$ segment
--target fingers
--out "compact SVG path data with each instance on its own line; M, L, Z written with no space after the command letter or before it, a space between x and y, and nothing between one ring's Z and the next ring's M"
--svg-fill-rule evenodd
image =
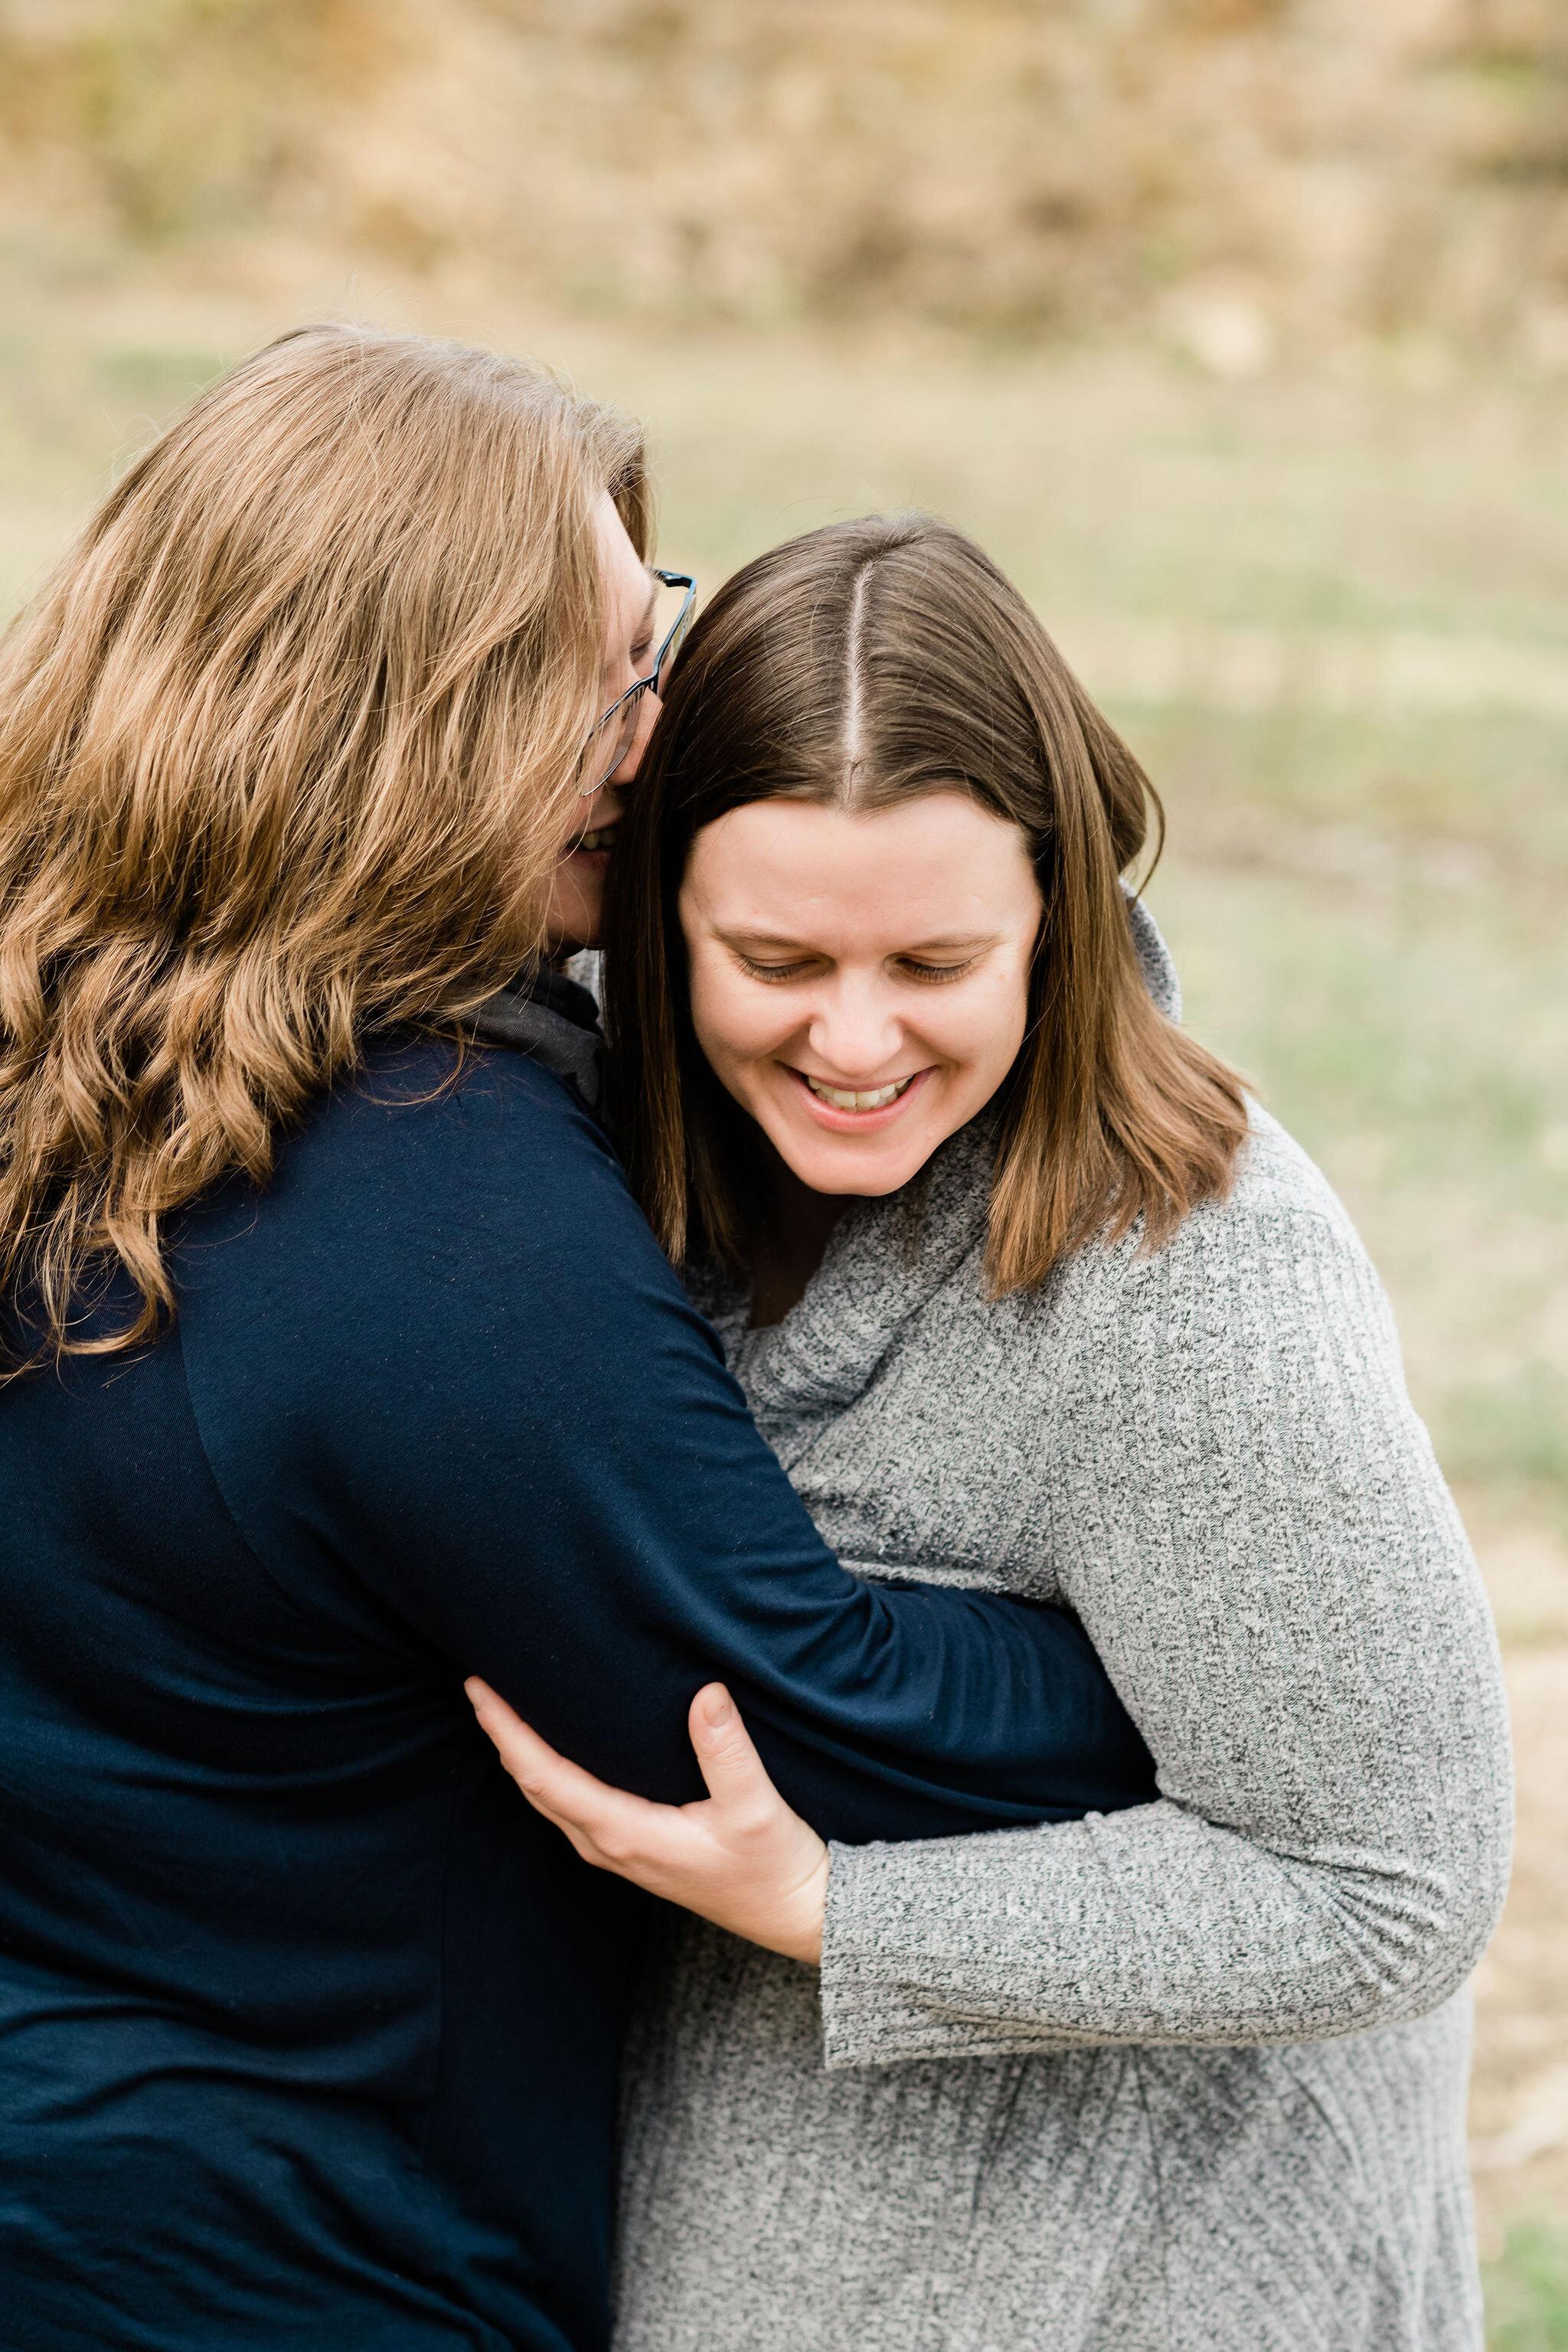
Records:
M552 1783L552 1766L574 1769L534 1732L497 1693L477 1676L467 1680L464 1686L479 1723L495 1746L503 1766L531 1801Z
M709 1795L732 1818L750 1813L763 1816L781 1802L735 1706L723 1685L714 1683L699 1691L689 1712L689 1731Z
M647 1807L644 1800L613 1789L557 1753L483 1681L473 1676L464 1685L481 1727L495 1745L503 1765L531 1806L578 1841L579 1835L591 1843L610 1861L632 1841L637 1816Z

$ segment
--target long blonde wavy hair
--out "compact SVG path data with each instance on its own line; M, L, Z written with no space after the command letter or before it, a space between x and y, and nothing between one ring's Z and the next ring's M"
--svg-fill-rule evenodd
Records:
M633 424L542 372L464 347L341 327L312 327L282 338L211 386L126 473L30 609L0 642L0 1297L21 1308L28 1337L0 1360L0 1379L42 1361L144 1344L176 1309L166 1249L170 1218L228 1175L268 1182L280 1131L358 1059L367 1032L461 1016L541 950L551 876L576 806L578 757L597 712L603 625L593 508L608 489L641 552L650 530L642 440ZM108 1332L87 1318L117 1266L141 1302Z

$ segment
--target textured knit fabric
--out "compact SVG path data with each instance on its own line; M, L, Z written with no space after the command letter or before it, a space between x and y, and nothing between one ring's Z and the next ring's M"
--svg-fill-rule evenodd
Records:
M683 1920L649 1989L627 2065L616 2331L623 2352L1473 2352L1482 2339L1463 2138L1470 1972L1494 1925L1507 1876L1511 1785L1499 1659L1473 1559L1405 1388L1385 1299L1340 1203L1300 1149L1260 1110L1230 1200L1199 1209L1162 1250L1085 1248L1037 1295L987 1304L981 1281L989 1146L971 1129L939 1153L912 1254L912 1211L897 1199L854 1209L802 1302L778 1328L747 1333L742 1299L710 1301L752 1409L826 1537L860 1570L1055 1598L1078 1612L1157 1759L1160 1800L1118 1816L941 1842L834 1847L821 1975Z

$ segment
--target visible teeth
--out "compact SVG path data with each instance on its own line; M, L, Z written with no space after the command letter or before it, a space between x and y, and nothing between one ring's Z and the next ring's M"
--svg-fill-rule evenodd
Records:
M581 837L578 845L581 849L595 851L601 849L608 849L614 843L616 827L612 827L586 831Z
M912 1081L910 1076L870 1091L857 1091L833 1087L808 1076L805 1079L809 1088L819 1098L833 1107L847 1110L872 1110L887 1106L902 1094Z

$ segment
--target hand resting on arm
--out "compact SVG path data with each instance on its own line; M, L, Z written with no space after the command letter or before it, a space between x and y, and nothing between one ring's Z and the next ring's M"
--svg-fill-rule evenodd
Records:
M492 1739L507 1770L533 1808L564 1832L580 1857L765 1948L815 1966L820 1958L829 1857L826 1843L787 1805L773 1786L723 1685L709 1684L694 1698L688 1717L691 1739L709 1797L682 1806L658 1804L610 1787L556 1753L484 1682L474 1676L465 1685L481 1726Z

